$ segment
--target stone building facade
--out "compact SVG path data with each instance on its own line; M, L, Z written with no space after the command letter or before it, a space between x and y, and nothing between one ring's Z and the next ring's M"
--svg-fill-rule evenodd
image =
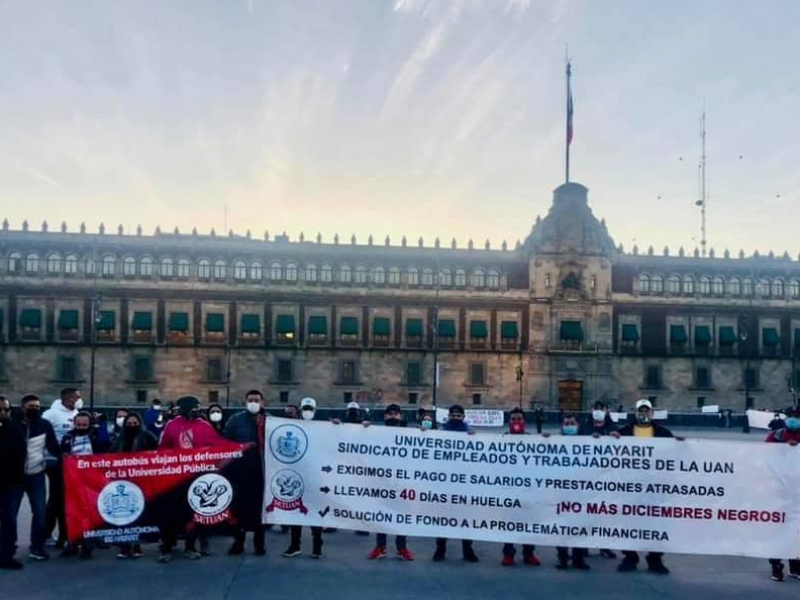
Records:
M800 264L788 257L700 256L649 251L624 253L588 206L588 189L574 182L557 187L549 215L536 221L526 241L512 249L434 244L367 241L275 238L156 231L153 236L104 231L39 230L11 230L6 221L0 232L0 390L14 399L31 390L49 398L65 385L77 385L89 396L94 355L94 396L99 405L131 405L193 393L211 402L237 402L248 388L262 388L274 406L312 395L324 406L339 406L353 399L369 406L391 403L431 406L438 371L437 403L506 407L537 404L553 409L582 410L598 399L625 405L644 395L669 410L695 409L704 403L740 410L747 404L786 405L796 380L795 357L800 350Z

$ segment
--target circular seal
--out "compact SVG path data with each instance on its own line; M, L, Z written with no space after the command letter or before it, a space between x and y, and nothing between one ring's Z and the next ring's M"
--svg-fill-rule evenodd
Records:
M144 494L139 486L126 480L119 480L108 483L101 491L97 500L97 510L104 521L115 526L127 526L137 520L144 510L145 504Z
M189 487L188 494L188 503L196 514L206 517L212 517L222 513L230 506L233 498L233 489L231 484L224 476L214 473L199 476Z
M276 472L271 481L270 488L272 493L275 498L285 503L290 503L298 500L303 497L304 489L304 483L302 478L297 472L288 469L284 469Z
M294 464L303 458L308 448L308 438L304 430L298 426L293 424L286 424L278 427L271 432L269 440L270 451L277 461L286 464Z

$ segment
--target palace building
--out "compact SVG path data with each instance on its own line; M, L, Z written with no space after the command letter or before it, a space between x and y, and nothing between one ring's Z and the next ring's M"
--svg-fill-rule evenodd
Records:
M548 216L537 220L524 243L498 249L435 244L382 241L316 240L242 236L157 231L153 234L78 230L11 230L6 221L0 232L0 391L15 400L30 390L48 399L68 384L81 388L87 397L92 382L97 405L137 405L159 396L166 402L189 392L209 401L238 403L247 389L262 388L273 406L313 395L322 406L337 406L354 399L369 407L390 403L430 406L438 370L437 403L506 407L538 403L549 409L584 410L599 399L629 407L638 397L650 397L660 409L683 410L714 404L740 412L748 404L775 406L788 404L796 380L795 358L800 351L800 263L787 256L736 256L662 251L626 252L615 244L604 222L592 215L585 186L569 182L556 189Z

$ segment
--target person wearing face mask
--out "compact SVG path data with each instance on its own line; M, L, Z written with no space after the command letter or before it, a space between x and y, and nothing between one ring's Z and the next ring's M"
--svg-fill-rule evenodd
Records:
M465 412L462 406L455 404L450 407L448 413L448 419L444 424L442 428L444 431L459 432L470 434L475 434L474 430L470 428L468 424L465 420ZM479 562L479 558L473 550L473 540L462 540L462 551L463 559L468 562L475 563ZM436 538L436 548L433 557L433 562L440 562L445 559L446 553L447 538Z
M154 398L151 403L150 407L146 410L143 416L143 421L146 428L149 432L158 438L160 436L164 423L163 409L161 401L159 398Z
M213 403L208 406L206 418L217 433L223 436L225 427L224 412L222 406L216 403Z
M432 414L427 412L423 412L423 414L419 417L420 421L420 429L425 430L430 430L434 428L434 422Z
M384 426L389 427L407 427L407 422L403 419L401 410L398 404L390 404L385 408L384 415ZM368 559L372 560L384 558L388 556L386 548L387 544L387 535L379 532L376 536L376 547L368 554ZM405 535L397 535L395 538L396 556L401 559L407 561L413 561L414 557L407 547L407 539Z
M771 443L785 443L791 446L797 447L800 442L800 410L796 407L791 407L784 411L785 417L782 428L770 432L766 438L766 442ZM771 571L772 569L771 580L778 582L785 582L784 565L781 559L770 559ZM800 559L789 559L789 577L800 580Z
M570 549L566 547L557 547L557 553L558 561L555 568L563 570L569 568L571 558L572 567L582 570L589 570L590 566L586 563L585 559L588 553L586 549L582 548L574 548ZM562 435L571 436L577 436L579 431L578 421L574 414L566 413L563 417L562 425L561 429Z
M509 428L507 434L512 435L527 435L524 410L516 408L509 413ZM540 566L541 562L535 555L535 546L530 544L522 544L523 563L532 566ZM503 554L503 558L501 562L502 566L513 566L516 550L513 543L505 543L502 550Z
M345 413L343 419L335 418L331 419L331 422L338 425L343 423L348 424L359 424L367 427L372 423L369 421L364 419L362 415L362 411L359 404L353 401L347 404ZM355 534L361 536L368 536L370 532L357 530L356 529ZM331 533L337 530L333 528L324 528L323 533Z
M23 568L23 564L14 559L17 542L17 524L18 514L24 492L26 451L27 442L25 432L19 423L11 419L11 404L5 396L0 395L0 465L0 569L18 570Z
M635 423L623 426L617 432L611 433L612 437L622 437L673 438L679 441L684 441L683 437L676 436L667 428L653 421L653 405L648 399L639 399L635 405ZM663 564L663 553L657 552L650 552L645 556L649 572L665 575L669 574L669 569ZM634 551L623 551L624 558L617 568L619 572L628 572L636 570L639 562L639 554Z
M224 429L224 437L235 442L256 444L259 449L259 455L263 458L266 413L264 396L260 390L252 389L245 394L244 402L245 410L237 413L230 418ZM256 524L253 533L253 543L255 554L262 557L265 553L265 527L260 524L260 514L250 520ZM241 528L234 533L234 542L228 551L228 555L240 555L244 553L246 532ZM258 480L258 488L263 490L263 470L260 470L252 476Z
M28 498L32 514L29 557L34 560L41 561L48 560L49 556L45 550L46 532L46 455L60 457L60 447L50 422L41 417L41 401L36 395L30 394L22 397L20 421L25 431L27 441L25 471L24 491Z
M126 408L120 408L116 410L115 415L114 423L110 435L110 444L114 444L120 434L121 434L125 419L129 413L129 410Z
M297 557L302 555L302 526L296 525L290 525L290 545L282 555L283 557L292 558ZM318 559L322 557L322 551L323 541L322 539L323 527L310 527L312 534L312 550L311 557ZM317 404L315 399L307 397L301 400L300 407L300 414L302 419L309 421L315 418Z

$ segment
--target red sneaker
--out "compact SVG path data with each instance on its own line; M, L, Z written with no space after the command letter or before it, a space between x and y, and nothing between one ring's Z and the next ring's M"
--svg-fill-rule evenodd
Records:
M387 552L385 548L380 546L376 546L370 553L367 558L370 560L385 558L387 557Z
M502 560L501 563L502 566L514 566L515 562L514 561L514 557L510 555L504 555Z
M540 566L541 564L540 560L534 555L529 555L524 557L524 563L531 566Z
M409 562L414 560L414 556L413 555L409 550L404 548L405 549L397 550L396 556L399 558Z

